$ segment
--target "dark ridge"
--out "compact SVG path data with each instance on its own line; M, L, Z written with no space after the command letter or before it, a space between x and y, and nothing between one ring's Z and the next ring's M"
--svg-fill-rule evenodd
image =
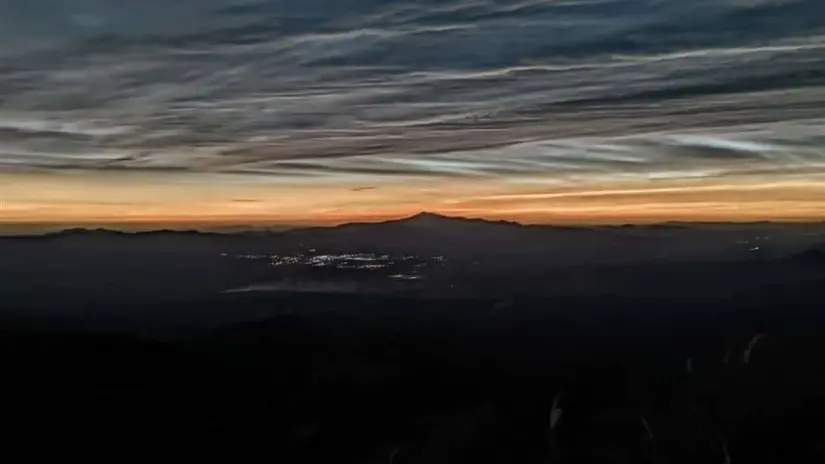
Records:
M544 224L527 224L514 221L450 216L431 212L423 211L412 216L376 222L353 222L330 226L299 227L293 228L266 228L239 225L222 227L218 230L176 229L164 229L141 231L129 231L105 228L71 228L39 234L20 234L4 235L0 232L0 238L60 238L84 236L117 237L131 236L142 237L166 235L185 236L210 236L215 237L276 235L352 228L368 226L376 227L393 225L416 224L432 226L463 224L490 225L502 225L523 228L544 229L561 231L642 230L688 229L692 228L713 227L747 228L752 227L825 227L825 221L811 222L777 222L771 221L733 222L708 222L670 221L658 223L636 224L632 223L595 225L575 224L562 225Z
M96 228L92 229L86 228L69 228L71 229L66 229L55 232L50 232L43 235L44 238L59 237L88 236L115 236L130 235L130 233L124 231L101 228Z
M71 228L42 234L10 235L0 235L0 239L4 238L13 239L56 239L80 237L96 237L100 238L107 237L152 237L168 235L179 236L220 236L243 235L247 234L247 232L235 234L226 234L213 232L193 230L183 230L163 229L144 231L127 231L103 228Z
M434 224L443 223L462 223L485 224L495 224L516 226L520 227L524 225L514 221L498 220L496 221L478 218L469 218L457 216L448 216L430 212L424 211L415 215L409 217L383 222L386 223L430 223Z

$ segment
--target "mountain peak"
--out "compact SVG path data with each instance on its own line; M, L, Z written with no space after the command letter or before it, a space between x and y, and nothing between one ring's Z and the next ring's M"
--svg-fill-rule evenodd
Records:
M493 221L485 219L475 218L470 218L455 216L448 216L437 213L424 211L412 216L389 222L394 223L411 224L421 226L436 226L465 224L484 225L497 225L522 226L516 222L504 221Z
M486 223L487 221L475 219L471 219L460 217L448 216L431 212L423 211L412 216L388 222L395 222L405 224L409 224L425 226L465 223Z
M450 217L436 213L424 211L421 212L407 218L401 220L442 220L461 219L457 218Z

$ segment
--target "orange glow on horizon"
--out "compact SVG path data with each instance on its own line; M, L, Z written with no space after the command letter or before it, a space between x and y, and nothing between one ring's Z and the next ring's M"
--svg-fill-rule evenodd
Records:
M85 176L1 176L3 195L0 199L0 224L107 224L168 226L247 225L330 225L348 222L367 222L394 219L426 211L448 215L532 223L573 224L650 223L672 221L724 222L777 221L819 221L825 219L825 190L817 179L786 179L778 181L762 178L667 180L590 181L573 184L545 183L520 183L494 178L438 178L365 187L356 183L312 184L243 183L231 178L200 179L176 176L147 178L133 175L115 179L100 180Z

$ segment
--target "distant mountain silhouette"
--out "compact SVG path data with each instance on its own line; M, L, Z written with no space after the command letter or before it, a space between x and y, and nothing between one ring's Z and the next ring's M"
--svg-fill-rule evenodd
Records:
M430 229L443 231L447 231L455 229L465 229L472 228L476 230L483 228L498 227L505 226L511 229L521 229L533 226L526 226L516 222L506 221L493 221L484 219L468 218L442 215L428 212L422 212L415 215L403 218L380 222L362 223L351 223L343 224L331 229L382 229L389 230L393 228L403 228ZM328 228L317 228L320 229L330 229ZM544 226L546 229L551 227ZM300 232L301 228L296 230Z
M511 221L493 221L484 219L449 216L442 215L425 211L409 217L384 222L383 224L399 224L397 223L412 225L420 227L439 227L459 224L460 223L466 224L487 225L504 225L520 227L527 227L519 223Z
M113 236L128 235L129 233L121 231L102 228L96 228L92 229L86 228L70 228L54 232L50 232L43 235L43 237L50 237L54 238L80 236Z
M41 235L33 235L9 236L12 238L49 238L53 239L70 238L91 238L140 237L175 236L185 237L186 236L214 236L231 235L214 232L193 230L183 230L163 229L144 231L134 231L134 232L103 228L70 228L53 232L49 232Z
M436 229L452 229L472 227L476 230L493 227L500 228L505 227L511 230L522 230L533 229L561 231L663 231L709 229L736 229L802 227L821 227L825 232L825 223L788 224L763 221L744 223L690 222L673 221L660 223L646 224L590 225L571 225L525 224L513 221L449 216L431 212L423 211L412 216L377 222L356 222L346 223L335 226L291 227L226 226L201 230L195 229L163 229L139 231L128 231L105 228L71 228L39 234L22 235L18 234L5 236L0 233L0 237L62 237L85 236L142 236L175 235L234 236L291 235L324 231L359 230L382 230L391 231L396 228Z
M506 251L517 254L525 250L524 244L547 242L539 238L556 228L537 226L525 226L514 222L494 221L445 216L432 213L424 212L410 217L382 222L366 223L350 223L328 228L294 229L277 236L283 239L294 240L320 248L335 248L344 247L364 250L409 252L414 253L448 253L455 254L474 253L480 251L489 252L493 250Z
M257 229L248 231L225 232L186 230L162 230L143 232L123 232L114 230L73 228L43 235L0 237L5 242L22 239L31 243L43 239L80 245L128 242L177 253L181 250L196 250L223 253L288 253L312 249L327 253L382 253L451 256L493 260L497 266L528 264L551 267L600 263L637 263L651 261L748 260L753 254L743 250L741 244L757 236L765 236L781 231L782 236L797 236L787 244L785 254L813 247L812 251L787 259L797 263L817 263L821 261L822 248L813 246L825 236L825 224L785 224L763 223L741 224L683 224L672 223L649 225L591 226L526 225L513 222L446 216L430 212L423 212L413 216L380 222L349 223L331 227L300 228L283 231Z

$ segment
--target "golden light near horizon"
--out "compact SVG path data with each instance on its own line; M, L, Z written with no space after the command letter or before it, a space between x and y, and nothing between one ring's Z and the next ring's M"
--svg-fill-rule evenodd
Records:
M525 223L565 224L590 224L643 223L673 221L815 221L825 218L825 203L822 184L815 179L797 179L774 181L768 179L680 180L660 180L596 181L546 186L514 183L506 179L436 179L392 182L385 185L365 187L353 183L274 185L210 179L188 179L184 176L132 177L101 182L89 175L66 176L36 175L24 178L3 176L4 197L0 223L69 225L88 224L120 224L125 227L146 226L169 227L223 225L331 225L345 222L386 220L428 211L457 216L513 220Z

